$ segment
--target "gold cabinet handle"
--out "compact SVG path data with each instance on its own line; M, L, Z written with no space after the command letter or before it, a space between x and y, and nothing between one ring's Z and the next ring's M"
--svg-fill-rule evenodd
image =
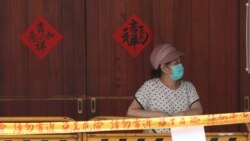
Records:
M82 114L83 112L83 99L81 98L77 98L77 108L78 114Z
M248 112L249 110L249 96L244 96L244 112Z
M248 73L250 73L250 67L249 69L250 65L250 55L249 57L250 53L250 38L249 40L250 34L250 23L249 19L250 21L249 16L250 16L249 5L249 0L248 1L246 4L246 34L245 32L246 36L246 68L245 68Z
M95 113L96 111L96 98L95 97L91 97L90 100L91 113Z

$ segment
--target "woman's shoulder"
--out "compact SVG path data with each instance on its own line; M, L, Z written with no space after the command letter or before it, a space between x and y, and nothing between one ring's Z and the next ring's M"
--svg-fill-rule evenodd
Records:
M146 84L155 84L159 82L159 78L152 78L150 79L145 81Z
M194 87L193 83L189 81L181 80L181 83L185 86L187 86Z
M159 78L151 78L153 79L149 79L145 81L143 85L146 86L155 86L159 85Z

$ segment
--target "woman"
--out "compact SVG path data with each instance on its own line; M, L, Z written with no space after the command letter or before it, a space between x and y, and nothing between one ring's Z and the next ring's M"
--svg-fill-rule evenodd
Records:
M195 115L202 114L202 107L200 102L199 97L193 84L187 81L180 80L184 73L184 69L181 62L181 56L183 56L183 53L179 52L172 46L168 44L163 44L154 48L151 54L150 59L152 65L154 69L152 73L153 78L145 82L136 93L134 99L129 107L127 112L127 116L142 117L159 117L176 116ZM170 132L170 129L153 129L145 131L148 133L166 133Z

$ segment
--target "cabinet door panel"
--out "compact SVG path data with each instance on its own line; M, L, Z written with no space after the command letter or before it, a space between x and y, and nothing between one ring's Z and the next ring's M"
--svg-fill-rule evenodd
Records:
M0 95L3 107L1 106L2 116L68 116L81 120L86 118L85 101L82 102L81 115L77 109L78 105L77 98L86 99L86 63L85 24L85 0L19 0L0 0L0 6L1 7L0 14L0 27L1 31L0 36L0 67ZM20 37L35 20L41 16L63 36L63 39L57 43L53 49L42 59L38 58L30 48L20 41Z
M103 116L126 117L127 108L130 104L132 100L132 97L124 98L114 98L116 97L102 98L98 97L96 98L92 97L87 100L87 106L88 119L95 118L93 117Z
M75 120L85 120L86 114L85 110L86 100L81 98L75 98L73 99L63 99L53 100L39 99L41 100L36 99L32 99L26 100L28 99L10 100L6 101L8 100L1 99L0 106L1 116L9 116L7 117L16 116L22 116L26 117L33 116L64 116L69 117Z

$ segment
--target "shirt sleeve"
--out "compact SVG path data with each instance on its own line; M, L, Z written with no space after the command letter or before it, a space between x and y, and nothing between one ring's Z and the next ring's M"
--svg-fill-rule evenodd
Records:
M188 97L189 103L188 101L190 108L192 104L198 100L199 100L199 96L196 90L196 89L192 83L188 82L188 86L187 84L188 90Z
M147 80L138 90L135 95L135 98L137 101L142 107L142 108L147 109L150 107L148 106L149 104L150 92L150 87L151 89L150 84Z

